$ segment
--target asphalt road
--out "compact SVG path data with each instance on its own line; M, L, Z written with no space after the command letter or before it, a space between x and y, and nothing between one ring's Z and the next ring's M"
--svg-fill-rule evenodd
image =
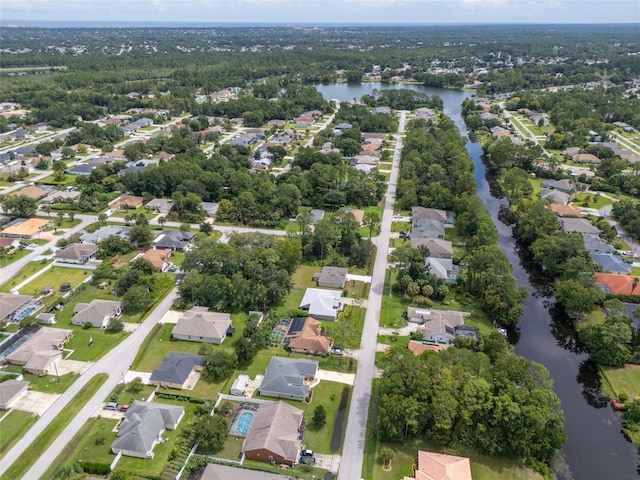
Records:
M402 139L400 135L404 130L407 113L403 111L400 118L398 134L394 136L397 140L393 156L392 166L381 224L381 231L376 240L377 250L361 343L361 349L358 354L358 367L353 388L343 449L339 472L339 479L344 480L361 480L366 432L371 397L372 383L375 371L375 359L379 319L383 293L390 235L397 181L399 172L400 155L402 148Z
M39 479L80 429L101 405L115 387L121 382L123 373L127 371L132 363L142 342L153 328L167 311L177 296L177 288L174 288L151 313L139 327L122 342L110 351L74 382L30 429L20 441L9 451L0 463L0 478L2 478L8 468L25 452L30 451L31 459L33 465L23 478L30 480ZM29 446L91 378L99 373L108 373L109 377L95 395L89 400L47 450L38 458L37 453L29 450Z

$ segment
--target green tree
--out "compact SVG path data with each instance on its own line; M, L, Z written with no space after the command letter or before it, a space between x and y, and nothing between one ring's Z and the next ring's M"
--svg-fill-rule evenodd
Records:
M566 312L579 317L592 311L595 307L596 303L600 301L603 295L601 290L595 285L595 281L591 278L589 279L571 279L561 280L556 283L555 295L557 300L562 304Z
M213 229L213 228L210 223L204 222L200 224L200 232L206 235L210 235L212 233Z
M32 217L36 214L37 205L35 200L27 196L18 194L19 195L11 195L5 196L2 200L3 211L13 217Z
M379 226L380 222L380 215L376 212L370 211L365 214L364 219L364 223L368 226L369 230L369 238L371 238L374 230Z
M228 423L222 416L216 415L205 415L197 420L194 424L193 434L193 438L200 448L207 450L218 451L222 449L228 437L229 427Z
M105 330L110 333L118 333L123 331L124 329L124 325L121 319L119 317L117 318L113 318L109 321Z
M131 244L141 248L145 248L150 246L152 242L153 237L152 233L150 229L147 225L139 225L135 224L131 229L129 233L129 240Z
M312 420L312 424L317 428L321 428L326 424L327 414L325 409L323 405L317 405L314 410Z
M106 224L108 218L106 214L104 213L100 213L98 216L98 221L101 226L107 225Z
M122 307L124 312L128 314L136 314L144 311L151 305L151 297L147 287L140 285L135 285L127 290L122 299Z
M391 461L394 457L394 453L392 449L388 447L382 447L379 452L379 456L382 461L384 466L387 467L389 466Z
M235 354L219 350L215 350L211 349L206 355L205 364L202 375L205 380L211 383L218 383L230 378L234 371L238 367L238 362Z
M625 315L607 318L603 324L592 325L579 330L579 337L586 347L592 360L599 364L613 366L621 366L628 362L631 358L631 342L633 338L633 331L631 327L629 317Z
M524 170L517 167L513 167L507 171L504 177L504 185L511 199L517 199L523 196L528 196L532 193L533 189L528 177L528 173Z

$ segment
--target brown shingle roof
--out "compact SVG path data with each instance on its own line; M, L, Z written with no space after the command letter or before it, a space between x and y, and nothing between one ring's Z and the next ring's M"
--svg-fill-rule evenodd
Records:
M434 351L438 352L439 351L445 350L449 347L447 345L426 343L421 341L411 340L408 345L408 349L415 355L418 356L427 351Z
M290 337L289 346L294 350L299 350L318 353L328 353L331 346L331 343L329 339L321 334L321 322L308 316L301 331Z
M162 269L165 263L170 255L170 253L165 250L151 249L144 253L143 258L151 263L155 269L160 270Z
M31 185L17 192L12 195L21 196L19 195L26 196L33 199L39 199L45 196L48 192L46 190L35 185Z
M557 203L553 203L548 206L552 212L561 217L582 217L585 216L581 213L580 208L570 205L563 204Z
M415 472L415 480L472 480L470 462L468 458L432 452L422 451L418 451L418 467Z
M613 294L630 295L640 295L640 284L633 289L633 282L635 278L640 278L628 275L613 274L609 273L596 272L594 275L597 282L606 285Z

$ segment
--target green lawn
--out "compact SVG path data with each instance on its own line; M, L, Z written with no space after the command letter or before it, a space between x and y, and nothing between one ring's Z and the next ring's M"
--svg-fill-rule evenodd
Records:
M600 366L600 371L605 380L603 383L603 388L607 394L616 399L621 393L625 393L630 400L640 396L640 365L632 365L630 364L623 367L614 367Z
M158 213L152 210L148 209L143 206L133 209L122 209L118 210L111 214L112 217L120 218L124 218L127 216L133 216L138 217L141 213L148 220L150 220L158 215Z
M33 251L22 247L18 247L20 248L13 249L9 252L0 254L0 268L5 267L18 260L28 255Z
M90 379L83 389L73 398L43 431L33 442L29 447L29 451L41 453L45 451L71 421L75 415L96 392L109 376L103 373L97 375ZM5 472L6 478L21 478L33 464L34 459L32 455L25 455L18 458L9 469Z
M52 262L49 260L41 260L37 261L32 261L28 263L15 275L9 279L0 286L0 292L8 292L17 285L28 278L32 275L39 271L46 266Z
M43 376L39 376L23 372L23 366L9 365L3 369L8 372L22 373L24 377L24 380L30 382L29 388L32 390L48 393L53 393L60 394L67 390L72 383L78 378L78 374L68 374L57 377L54 370L53 374Z
M42 478L51 478L51 473L59 466L78 461L89 461L99 463L111 463L116 456L111 452L110 446L116 437L116 432L112 432L118 421L99 417L89 419L74 438L66 447L47 472L50 476L46 475ZM154 459L143 459L123 456L115 469L129 472L155 476L161 475L165 468L169 455L173 448L180 433L193 418L194 404L163 399L158 402L177 405L185 407L185 416L175 430L167 430L162 435L163 439L168 439L154 447ZM101 441L96 441L99 437Z
M173 351L197 354L203 344L198 342L180 341L174 341L170 340L171 334L175 324L169 323L163 325L150 341L144 351L140 348L140 352L144 353L140 358L136 358L132 365L132 370L150 372L160 365L164 357ZM231 343L228 338L225 342ZM149 334L154 335L155 330Z
M18 442L22 437L36 421L37 417L30 413L17 410L11 410L9 413L4 415L0 421L0 459L12 448L14 444Z
M20 289L20 294L32 295L37 296L44 286L53 286L55 291L58 292L62 283L69 283L73 289L90 275L93 270L85 269L58 267L54 266L45 272Z
M102 329L91 328L86 330L81 327L72 325L68 325L64 328L69 328L73 330L73 338L65 345L65 349L74 350L68 359L82 361L96 361L127 337L129 334L124 332L116 333L109 333ZM89 343L90 337L93 341L91 345Z
M411 230L411 222L410 222L393 221L391 225L391 232L399 232L403 231L408 232Z
M597 193L579 193L574 196L574 200L572 204L577 206L598 209L613 204L613 201Z
M74 227L80 224L82 220L75 218L72 221L66 213L61 221L57 213L55 215L52 211L52 215L49 217L37 217L40 218L48 219L53 222L53 226L44 230L47 231L51 231L57 229L69 229Z

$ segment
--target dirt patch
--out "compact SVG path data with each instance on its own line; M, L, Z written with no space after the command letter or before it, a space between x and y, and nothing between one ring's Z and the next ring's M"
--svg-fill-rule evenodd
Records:
M346 418L350 389L346 386L342 392L338 411L335 419L332 437L330 447L332 453L337 452L340 448L345 420Z

